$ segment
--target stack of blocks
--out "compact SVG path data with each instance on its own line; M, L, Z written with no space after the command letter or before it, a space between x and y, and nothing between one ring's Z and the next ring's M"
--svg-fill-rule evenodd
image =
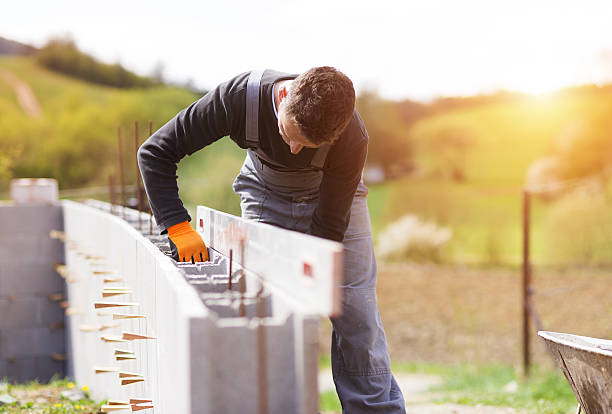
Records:
M8 204L0 204L0 379L6 377L13 381L22 382L37 378L42 381L48 381L54 374L64 377L65 342L64 313L61 306L64 305L64 283L54 269L54 263L64 263L64 246L60 242L49 237L50 230L61 230L63 226L62 207L58 204Z

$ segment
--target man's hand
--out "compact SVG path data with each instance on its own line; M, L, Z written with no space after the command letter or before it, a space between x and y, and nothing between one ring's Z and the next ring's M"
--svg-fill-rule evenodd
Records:
M186 221L172 226L167 229L171 247L175 260L184 262L189 261L193 263L196 261L208 261L209 259L207 248L204 242L198 233L194 230L193 230L188 221Z

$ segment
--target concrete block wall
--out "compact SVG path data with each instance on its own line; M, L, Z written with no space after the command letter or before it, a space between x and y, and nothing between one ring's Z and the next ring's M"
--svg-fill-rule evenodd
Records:
M64 312L60 305L61 300L51 300L48 295L65 292L65 284L54 269L54 263L64 263L64 246L57 240L50 238L50 230L63 230L62 206L58 204L8 204L0 204L0 378L5 377L11 381L22 382L33 380L47 381L55 375L65 376L65 364L61 357L66 352L64 339L65 335Z
M211 261L203 264L178 264L169 258L167 239L159 236L156 228L149 235L148 216L143 215L142 230L137 229L137 212L130 210L110 212L109 204L91 201L86 204L63 202L66 240L66 267L73 281L68 286L68 298L71 314L68 318L69 373L82 385L88 385L95 398L127 401L131 398L151 399L155 410L160 413L258 413L262 398L267 402L267 413L316 413L318 406L317 370L318 366L318 315L273 286L262 285L261 277L233 262L232 271L232 289L228 290L229 261L227 256L209 248ZM144 381L121 386L119 372L95 373L95 367L106 367L119 371L141 375ZM127 332L156 338L123 342L104 342L101 337L121 337ZM128 295L101 298L102 289L121 286L131 289ZM137 303L133 306L95 309L94 303L104 301ZM118 348L134 352L135 360L117 361L112 353ZM145 315L142 319L115 320L113 313ZM122 278L121 282L104 282L105 278ZM258 307L264 311L263 318L256 317Z

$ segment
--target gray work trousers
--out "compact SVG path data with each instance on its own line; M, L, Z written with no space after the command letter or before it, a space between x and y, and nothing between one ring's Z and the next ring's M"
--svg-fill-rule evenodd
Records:
M367 188L361 181L354 197L349 224L343 240L344 252L344 280L342 285L343 303L343 313L341 317L330 319L333 325L331 354L333 378L344 413L356 414L367 413L405 413L405 405L402 393L391 372L387 342L377 305L376 288L377 267L374 254L369 215L366 199ZM263 164L252 150L248 150L246 159L233 185L233 189L241 198L242 217L305 233L309 230L311 219L318 202L318 193L322 175L320 171L307 170L294 172L280 172Z

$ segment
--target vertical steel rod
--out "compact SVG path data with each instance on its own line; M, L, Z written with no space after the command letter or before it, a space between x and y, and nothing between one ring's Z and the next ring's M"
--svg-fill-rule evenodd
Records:
M239 283L240 296L240 300L239 313L240 317L245 317L246 315L245 303L246 283L246 274L244 264L244 250L245 244L243 238L240 243L240 253L241 269Z
M522 208L523 252L522 275L522 344L523 370L525 377L529 377L530 359L530 340L529 336L530 330L529 301L529 296L531 289L531 284L530 249L530 195L527 189L523 189L522 194Z
M138 217L138 229L142 230L141 216L142 204L141 194L140 187L140 172L137 159L137 154L139 146L138 129L138 122L137 119L134 123L134 132L135 154L136 190L137 203Z
M113 174L109 174L109 196L110 210L110 214L114 214L114 204L115 199L114 194L114 178Z
M246 315L245 303L246 282L245 273L244 269L241 269L240 274L239 285L240 295L239 316L241 317L245 317Z
M119 176L121 197L122 213L123 218L125 219L125 207L126 203L125 190L124 173L123 168L122 151L123 153L122 144L121 127L118 127L118 152L119 172Z
M231 291L232 289L232 273L233 255L233 251L234 250L230 249L229 262L228 282L228 290Z
M148 198L149 212L149 235L152 235L153 231L153 216L151 204L149 199ZM153 126L152 120L149 120L149 137L153 136L152 135L152 124Z
M258 414L267 414L268 410L267 363L267 348L265 327L263 323L265 316L265 302L263 299L263 293L264 289L262 281L262 284L257 295L257 331L258 371L258 389L259 393L258 404Z

